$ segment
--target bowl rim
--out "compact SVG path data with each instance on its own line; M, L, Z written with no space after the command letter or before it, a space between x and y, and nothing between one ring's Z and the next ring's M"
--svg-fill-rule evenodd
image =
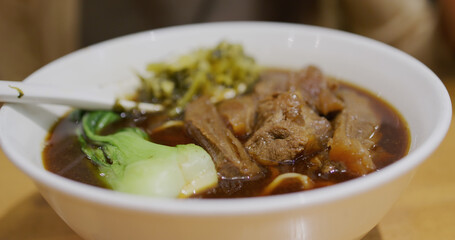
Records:
M428 138L424 140L420 147L398 161L381 170L353 180L331 186L309 191L272 196L235 199L163 199L132 195L92 186L68 179L32 165L18 153L14 152L8 141L1 132L5 127L4 120L16 104L5 104L0 110L0 144L5 154L13 164L34 180L39 185L45 185L63 194L115 208L119 207L132 210L184 215L242 215L287 210L293 209L297 206L313 206L346 198L366 192L371 188L379 186L391 181L411 171L420 164L437 148L444 138L449 128L452 115L452 108L449 95L444 85L434 73L422 63L411 56L401 51L383 43L364 37L343 31L299 24L251 21L236 21L232 22L222 22L191 24L144 31L123 36L104 41L76 51L60 58L46 65L27 77L25 81L33 80L34 75L50 67L58 61L62 61L84 51L122 41L127 41L145 34L167 34L184 29L213 28L250 27L259 27L290 28L296 31L311 31L318 34L334 36L347 40L353 41L379 48L404 60L409 64L422 71L426 78L430 79L441 94L442 99L441 108L445 110L437 121L437 125Z

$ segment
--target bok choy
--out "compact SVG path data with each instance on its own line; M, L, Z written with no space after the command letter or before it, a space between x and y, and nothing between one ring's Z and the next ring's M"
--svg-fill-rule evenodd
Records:
M214 164L209 154L202 148L194 144L178 145L173 147L157 144L149 141L146 133L138 128L125 128L115 133L107 135L101 135L102 128L120 119L119 114L109 111L86 112L82 117L82 129L78 135L82 150L93 163L98 167L101 179L114 190L130 193L158 197L187 197L201 192L217 185L218 179Z

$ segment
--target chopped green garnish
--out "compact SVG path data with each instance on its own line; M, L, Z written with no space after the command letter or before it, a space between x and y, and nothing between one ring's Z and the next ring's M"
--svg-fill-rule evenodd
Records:
M142 87L140 90L140 100L161 104L170 109L170 113L175 115L183 112L184 108L190 101L199 96L206 95L215 103L228 98L245 93L259 79L259 67L253 58L246 55L241 45L237 44L233 44L223 41L212 49L200 49L187 55L180 57L177 61L170 63L164 63L162 62L149 64L146 69L151 73L150 77L140 76L142 83Z
M21 98L25 95L24 94L23 92L20 88L9 85L10 88L17 90L18 94L17 98Z

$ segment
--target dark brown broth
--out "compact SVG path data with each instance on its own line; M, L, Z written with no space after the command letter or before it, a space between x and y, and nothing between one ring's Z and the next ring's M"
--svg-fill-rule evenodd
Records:
M82 152L75 131L78 127L80 123L72 121L70 117L64 117L53 127L47 139L45 148L43 152L43 164L46 169L52 172L67 178L95 186L106 187L103 183L97 176L97 169L86 157Z
M59 175L81 182L106 188L97 176L97 170L81 151L75 132L80 125L67 117L63 117L54 127L50 133L43 153L44 165L46 169ZM293 163L267 167L266 177L255 181L237 180L226 180L220 179L218 187L193 197L198 198L229 198L261 196L264 188L279 174L289 172L297 172L309 176L315 183L315 188L327 186L346 181L355 177L346 172L337 171L330 174L321 174L308 159L297 159ZM380 169L394 162L402 157L407 153L410 143L410 137L408 129L400 115L391 106L375 97L368 92L347 84L342 83L340 87L355 91L369 98L374 109L381 117L382 123L380 127L381 139L375 148L373 154L373 160L377 168ZM187 136L183 128L175 127L159 134L154 134L152 130L168 120L166 116L156 115L124 114L124 119L106 129L106 133L114 132L118 129L128 126L136 126L145 130L154 142L172 146L179 144L184 144L192 142L191 138ZM301 186L292 181L287 184L282 185L271 194L289 193L303 190Z

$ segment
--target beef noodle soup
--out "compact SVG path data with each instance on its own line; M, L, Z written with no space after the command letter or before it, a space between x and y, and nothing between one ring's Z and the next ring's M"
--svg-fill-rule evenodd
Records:
M385 102L360 88L326 76L316 66L309 66L300 70L264 69L258 70L257 80L239 94L221 99L202 93L192 97L179 109L174 102L169 105L170 111L154 113L142 113L138 111L119 112L117 120L105 125L99 135L107 136L126 128L140 129L149 141L163 146L198 145L208 153L216 173L214 181L188 193L177 197L208 198L230 198L264 196L310 190L335 184L363 176L383 168L406 155L410 144L409 132L405 122L397 111ZM116 164L111 153L117 151L105 146L98 146L100 139L88 143L80 138L90 138L90 133L80 134L83 123L80 117L85 112L76 111L62 118L51 130L43 154L45 168L61 176L98 187L125 189L118 181L105 181L106 175L125 176L121 173L107 169ZM138 98L143 101L146 91L139 91ZM154 98L144 99L152 102L159 102L156 93ZM206 177L195 174L192 181ZM177 103L185 98L184 94L177 98ZM96 156L106 160L101 163ZM119 165L130 163L122 160ZM207 173L205 166L201 173Z

